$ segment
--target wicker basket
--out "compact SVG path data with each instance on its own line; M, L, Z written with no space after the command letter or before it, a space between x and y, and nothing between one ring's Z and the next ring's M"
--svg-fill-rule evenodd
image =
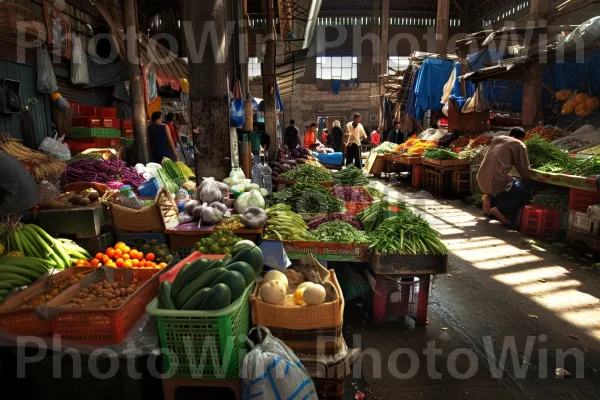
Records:
M163 232L165 228L160 212L159 206L156 204L150 207L144 208L140 210L135 210L115 204L111 205L111 214L115 230L119 232Z

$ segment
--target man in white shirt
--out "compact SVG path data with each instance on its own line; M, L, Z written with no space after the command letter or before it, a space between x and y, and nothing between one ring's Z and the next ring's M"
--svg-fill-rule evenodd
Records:
M367 135L363 126L360 122L361 118L360 114L354 114L354 121L347 124L345 135L347 146L347 158L346 165L348 166L353 163L355 164L357 168L362 169L362 161L360 148L362 140L367 140Z

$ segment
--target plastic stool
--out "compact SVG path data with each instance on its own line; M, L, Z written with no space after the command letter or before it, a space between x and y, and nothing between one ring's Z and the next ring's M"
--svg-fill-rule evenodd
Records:
M522 214L521 233L539 237L553 237L557 236L560 227L561 217L559 209L538 205L529 205L524 207Z

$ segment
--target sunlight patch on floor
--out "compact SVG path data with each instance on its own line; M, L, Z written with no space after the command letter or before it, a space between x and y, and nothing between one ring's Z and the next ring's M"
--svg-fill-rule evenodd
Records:
M526 256L516 257L511 256L504 258L477 262L473 264L474 267L485 270L491 270L504 268L518 266L522 266L531 263L540 261L539 257L530 255Z

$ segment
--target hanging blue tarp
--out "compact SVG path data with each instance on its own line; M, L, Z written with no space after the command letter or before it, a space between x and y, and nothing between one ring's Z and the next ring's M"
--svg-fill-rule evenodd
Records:
M454 63L445 60L429 58L425 60L420 70L415 86L415 118L420 121L427 110L441 110L444 106L440 103L443 93L443 89L445 85L450 77Z

